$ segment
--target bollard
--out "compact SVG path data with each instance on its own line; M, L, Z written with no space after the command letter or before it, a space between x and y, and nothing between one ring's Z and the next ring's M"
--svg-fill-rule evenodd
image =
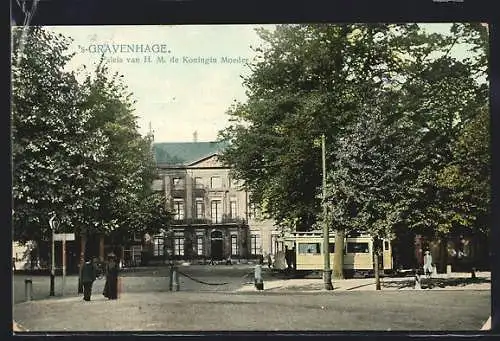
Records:
M32 299L32 279L25 279L25 297L26 301L31 301Z
M451 275L452 271L452 267L451 265L447 265L446 269L446 273L448 276Z
M173 266L171 264L169 267L169 291L173 291L173 274L174 274L173 270Z
M179 276L178 271L176 267L174 267L172 271L172 290L175 291L179 291L180 289Z

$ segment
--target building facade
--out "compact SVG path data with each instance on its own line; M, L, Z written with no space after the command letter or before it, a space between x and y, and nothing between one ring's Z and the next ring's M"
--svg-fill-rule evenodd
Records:
M161 235L153 236L153 257L164 257L166 252L173 252L173 258L191 260L221 260L230 257L234 260L255 258L272 252L271 236L274 226L272 221L260 219L260 213L257 207L249 201L249 194L243 187L243 182L230 178L230 169L222 165L217 156L224 146L214 142L190 142L186 143L157 143L153 146L158 169L158 178L153 185L153 189L164 192L166 204L174 215L169 236Z

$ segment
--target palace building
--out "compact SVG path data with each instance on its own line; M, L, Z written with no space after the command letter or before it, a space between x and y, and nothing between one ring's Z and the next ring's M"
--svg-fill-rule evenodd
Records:
M249 201L249 194L244 188L242 182L230 177L230 169L222 164L217 157L225 145L215 142L184 142L180 143L154 143L153 148L158 170L158 178L153 184L154 190L161 191L165 194L166 203L173 214L169 238L173 238L173 258L193 261L210 259L221 260L230 257L234 260L255 258L273 252L272 238L274 227L273 221L260 219L259 209ZM153 236L153 258L160 258L164 256L166 239L164 235Z

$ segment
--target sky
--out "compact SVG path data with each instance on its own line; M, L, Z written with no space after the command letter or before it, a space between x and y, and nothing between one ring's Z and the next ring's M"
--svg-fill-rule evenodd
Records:
M240 76L249 72L244 59L250 60L255 56L250 46L259 46L260 40L254 28L264 26L241 25L185 25L181 26L98 26L49 27L52 30L74 39L71 50L77 53L71 62L70 67L75 69L84 64L90 67L98 62L101 54L98 50L117 49L118 52L105 53L105 58L110 58L110 67L124 76L124 80L136 101L136 113L141 134L147 133L151 124L156 142L188 142L193 140L193 133L196 132L198 141L211 141L216 139L218 131L224 128L227 123L226 111L234 101L244 101L246 97ZM127 47L121 48L120 44L139 44L145 50L149 48L158 51L149 53L132 52ZM195 63L190 59L214 57L217 63ZM223 57L235 59L233 63L222 62ZM177 63L171 62L170 57L179 58ZM148 55L152 62L144 62ZM139 63L131 62L139 57Z
M246 99L241 77L250 73L245 61L251 61L256 55L249 46L259 46L262 42L255 31L258 26L273 30L274 25L163 25L159 26L70 26L47 27L51 30L72 38L73 42L69 49L76 53L67 68L76 69L84 65L90 68L97 63L103 52L112 70L123 75L123 79L137 102L135 107L141 134L147 134L150 124L157 142L186 142L193 141L195 131L198 141L214 141L217 137L217 133L228 124L227 110L232 103ZM448 28L448 24L428 24L427 28L432 31L445 32ZM205 58L209 63L200 63L200 58ZM232 59L230 64L224 57Z

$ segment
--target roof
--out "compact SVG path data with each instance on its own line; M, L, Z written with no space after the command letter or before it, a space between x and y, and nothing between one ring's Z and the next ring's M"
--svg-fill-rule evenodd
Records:
M205 158L218 153L222 151L226 145L224 142L168 142L164 143L153 143L153 149L157 165L164 164L162 165L179 166L186 166Z

